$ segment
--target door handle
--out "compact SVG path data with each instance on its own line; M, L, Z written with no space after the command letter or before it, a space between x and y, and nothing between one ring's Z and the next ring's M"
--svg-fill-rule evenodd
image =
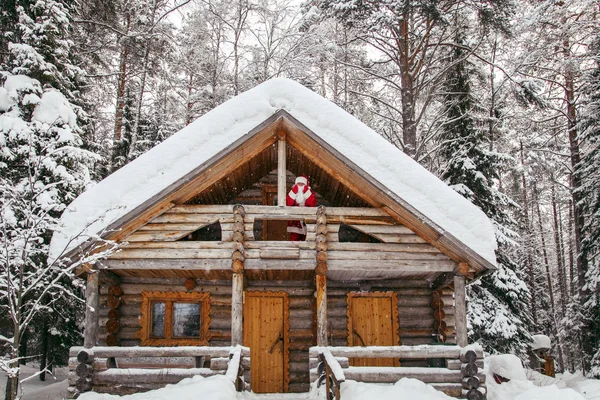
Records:
M361 336L356 330L357 329L353 329L354 336L355 335L356 335L360 341L363 347L366 347L365 343Z
M271 355L279 342L283 342L283 335L280 333L279 337L275 340L269 351L269 352Z

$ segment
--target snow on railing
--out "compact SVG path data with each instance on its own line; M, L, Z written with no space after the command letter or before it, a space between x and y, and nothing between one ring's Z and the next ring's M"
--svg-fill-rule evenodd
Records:
M345 382L345 378L343 370L340 364L333 356L327 348L321 348L318 352L318 358L320 362L318 367L319 375L319 385L322 384L322 379L325 379L326 391L326 398L331 399L340 400L341 396L340 392L342 383Z
M451 396L477 400L485 399L485 376L482 371L483 365L483 349L477 345L471 345L464 348L460 346L430 345L419 345L415 346L369 346L311 347L309 353L311 369L311 381L320 380L327 373L320 364L331 366L329 376L365 382L380 383L393 383L403 378L415 378L427 383ZM376 359L393 359L400 360L400 366L349 366L352 358L357 359L371 358ZM436 365L429 367L408 367L402 366L405 360L427 360L427 365Z
M225 374L240 391L244 388L243 375L245 369L249 369L250 348L241 346L231 347L185 346L177 347L109 347L97 346L92 348L72 347L70 351L69 369L76 372L69 377L69 391L73 394L99 389L116 394L124 394L119 391L130 392L135 388L139 391L159 388L171 383L176 383L185 378L198 375L206 377ZM210 357L209 368L204 367L206 357Z

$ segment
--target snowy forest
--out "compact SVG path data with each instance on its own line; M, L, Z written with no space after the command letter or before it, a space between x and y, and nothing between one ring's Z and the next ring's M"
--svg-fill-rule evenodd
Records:
M82 344L83 284L73 273L80 264L60 264L46 256L52 232L60 229L59 215L78 194L226 100L273 77L286 77L297 81L350 112L482 209L496 227L498 270L468 287L469 337L491 353L512 353L524 358L533 333L551 336L558 371L584 370L588 376L600 377L600 3L596 0L420 0L312 0L307 2L288 0L3 0L0 9L0 316L0 370L16 372L18 363L35 356L42 364L65 365L69 346Z

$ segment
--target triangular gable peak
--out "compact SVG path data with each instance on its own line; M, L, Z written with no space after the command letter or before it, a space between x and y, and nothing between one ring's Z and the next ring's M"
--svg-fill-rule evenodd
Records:
M335 144L325 139L332 139L319 134L318 128L324 121L310 121L295 104L287 105L279 99L285 108L273 113L264 121L226 146L178 178L124 212L110 224L100 226L111 240L121 240L154 218L175 206L188 203L219 183L233 171L246 165L282 138L296 151L300 153L318 168L371 207L381 208L397 221L405 225L458 262L465 261L477 272L494 268L493 251L495 247L489 234L491 225L479 210L432 176L427 176L422 185L433 184L437 186L415 196L407 190L405 199L401 190L394 186L393 168L381 174L377 171L378 165L385 162L372 155L359 154L362 147L357 135L376 135L362 139L376 147L381 145L382 152L392 154L409 169L401 167L395 174L415 174L418 182L427 174L422 168L354 118L324 99L292 81L294 91L300 91L300 98L308 97L316 110L333 113L339 118ZM460 216L462 207L468 217L477 217L472 220L475 232L468 234L469 223L456 218L457 230L448 223L449 215L442 215L442 210L431 212L433 201L418 201L433 190L438 190L437 196L448 197L447 206L454 209L454 216ZM313 124L318 129L312 130L290 113L287 109ZM336 120L326 122L325 129L331 131ZM344 142L344 131L348 131L348 147ZM486 235L481 238L482 225L488 224L489 228L484 226ZM142 161L135 160L132 164L148 162L149 155ZM244 116L229 115L232 120L238 120ZM405 180L405 176L396 175L399 182ZM414 191L414 181L407 189ZM285 86L290 86L290 81L283 80ZM56 255L57 243L52 243ZM485 244L481 245L474 238L478 239Z

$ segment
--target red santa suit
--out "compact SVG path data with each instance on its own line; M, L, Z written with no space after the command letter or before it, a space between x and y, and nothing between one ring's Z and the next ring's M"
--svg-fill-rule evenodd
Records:
M308 184L308 180L306 176L300 176L295 179L295 184L287 195L286 200L286 205L289 206L312 207L316 207L317 204L315 195L311 188ZM306 226L303 221L288 221L287 232L290 232L290 241L305 241L307 232Z

